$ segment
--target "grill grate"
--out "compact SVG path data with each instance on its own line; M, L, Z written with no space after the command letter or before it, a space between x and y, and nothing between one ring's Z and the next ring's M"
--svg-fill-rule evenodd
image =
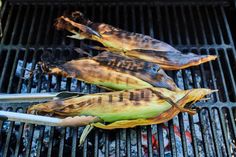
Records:
M82 148L78 148L78 139L83 128L63 128L43 126L26 125L22 123L6 122L0 122L0 156L72 156L155 156L229 156L236 155L235 139L236 135L235 113L236 107L236 84L235 80L236 60L235 48L229 24L229 10L233 9L228 2L175 2L177 3L151 1L147 2L106 2L102 3L90 1L53 3L49 2L24 2L5 1L1 12L3 31L0 49L0 92L7 93L46 92L68 90L89 93L100 92L100 88L72 79L67 79L50 75L43 76L36 74L33 78L29 78L29 73L21 68L35 69L42 53L47 50L61 55L72 51L74 47L80 47L83 42L90 43L92 41L78 41L65 38L65 32L58 31L53 28L54 19L67 11L80 10L94 21L107 23L131 31L146 34L167 42L184 52L190 51L201 54L211 54L218 55L220 59L202 65L184 70L168 73L182 89L205 87L213 89L219 89L218 93L214 94L209 101L198 103L202 108L197 115L192 116L182 113L167 123L163 124L144 127L138 127L131 129L120 129L112 131L107 131L96 129L91 133ZM0 103L0 109L24 112L29 104L6 104ZM96 55L95 51L89 53Z

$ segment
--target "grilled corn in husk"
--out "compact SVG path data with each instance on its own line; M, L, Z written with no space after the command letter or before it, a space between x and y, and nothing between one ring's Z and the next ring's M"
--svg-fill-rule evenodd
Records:
M97 41L101 43L106 47L105 49L115 53L137 58L147 61L156 63L160 65L163 69L170 70L176 70L198 65L215 59L218 57L214 55L199 55L191 53L182 53L168 44L166 43L142 34L128 32L118 28L102 23L94 23L88 19L81 13L81 12L77 11L68 16L62 16L57 19L55 23L55 27L59 30L66 30L72 33L73 35L69 37L81 40L84 39L88 39Z
M200 89L196 89L177 91L172 91L162 88L146 88L142 89L137 89L122 91L105 93L91 94L79 97L72 97L60 100L53 101L40 104L32 106L28 110L29 113L42 114L49 114L53 116L66 117L87 116L96 118L96 122L92 121L86 124L105 129L125 128L134 127L138 125L146 125L162 123L167 121L171 119L180 112L188 112L192 114L196 113L192 109L183 108L189 103L193 103L201 99L205 96L213 92L213 90L201 88ZM103 122L107 122L107 124L103 124Z
M46 65L47 69L44 68L46 73L58 74L67 77L73 77L85 82L94 84L100 86L115 90L137 89L155 86L160 87L166 88L172 90L179 90L171 78L156 64L147 62L140 60L119 55L108 52L104 52L94 57L90 57L70 60L65 60L58 58L56 53L53 54L45 51L41 58L42 62ZM81 49L77 49L78 53L83 53Z

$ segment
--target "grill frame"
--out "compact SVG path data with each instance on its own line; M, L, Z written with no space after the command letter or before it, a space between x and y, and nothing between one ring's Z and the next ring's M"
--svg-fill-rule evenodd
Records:
M16 75L17 63L19 59L23 61L22 67L27 67L27 63L32 62L31 70L34 69L42 51L48 50L53 52L62 51L60 52L69 51L75 46L81 46L83 42L79 42L63 38L66 33L57 31L51 26L54 19L61 14L63 10L74 10L80 6L85 6L83 12L91 17L91 20L109 23L131 31L143 33L167 42L181 50L210 54L221 54L220 59L200 66L184 70L180 73L182 80L184 89L188 89L194 87L209 87L213 89L220 87L220 92L213 95L211 101L198 103L202 108L197 116L199 116L202 136L202 141L205 156L210 156L208 136L203 133L207 123L205 119L209 117L210 129L206 128L212 134L213 140L214 154L218 156L231 155L230 144L228 141L228 133L232 134L232 138L236 137L235 115L236 101L235 75L233 73L234 68L231 60L236 61L236 56L235 47L227 17L226 8L230 8L230 4L226 1L208 2L154 2L156 1L140 2L142 1L125 3L115 1L111 3L104 1L104 3L91 1L70 2L70 5L66 2L55 3L43 1L37 2L24 1L24 3L13 1L5 1L0 16L3 17L3 36L1 41L0 54L0 61L3 60L2 69L0 64L0 92L9 93L32 92L32 87L36 86L33 92L45 92L65 90L71 90L71 85L72 79L66 79L66 86L61 89L63 77L56 77L56 87L51 88L52 83L54 76L48 76L47 87L43 91L41 90L42 82L45 82L42 77L35 83L33 79L26 80L19 78L24 76L24 70L21 71L18 81ZM136 130L137 146L137 155L142 157L142 145L141 134L143 127L137 127L134 129L119 129L111 133L95 129L86 141L83 148L78 148L78 128L72 128L71 156L88 156L99 156L99 136L103 135L105 148L104 155L108 157L109 151L109 144L111 136L115 135L115 142L116 146L115 151L116 156L122 156L120 146L122 142L121 136L126 136L125 152L125 156L132 156L131 147L132 147L131 140L133 130ZM61 129L60 135L58 140L57 136L58 132L57 128L52 127L50 131L47 156L54 156L55 150L54 140L59 142L58 156L65 156L66 139L65 141L66 132L65 127ZM26 145L24 155L29 157L32 152L32 141L35 130L40 129L39 135L41 140L44 138L44 130L45 126L37 127L33 125L29 125L29 131L26 140L31 144ZM188 156L187 140L184 131L186 127L184 121L186 114L180 113L178 118L183 156ZM0 148L4 157L9 155L13 130L16 126L14 122L10 122L5 142L0 144ZM226 149L223 155L217 140L216 124L214 119L215 109L218 113L221 124L222 132ZM178 155L175 132L174 127L175 123L172 119L168 124L171 152L172 157ZM194 156L199 156L199 152L194 121L192 116L187 115L193 140L192 145ZM164 156L164 141L162 125L154 125L157 129L158 133L156 137L159 143L158 151L160 156ZM24 132L24 124L19 124L19 134L14 152L17 157L22 150L22 140ZM152 137L152 130L151 126L147 126L145 132L147 135L148 156L153 156ZM5 110L11 107L14 112L19 108L23 108L24 113L28 104L4 104L0 103L1 108ZM92 89L98 89L93 85L84 84L78 81L76 91L83 91L83 87L87 87L87 92L97 92ZM194 13L198 14L201 30L203 32L198 33L199 29L196 28L196 21L192 20L188 21L186 17L186 7L190 14L189 17L194 20ZM173 34L173 29L170 14L173 14L176 19L176 38ZM130 7L131 9L131 22L136 24L130 25L130 17L126 16L122 19L121 9L127 14ZM179 83L178 72L167 72L177 82ZM193 36L191 37L190 29L182 29L181 26L188 28L188 24L193 26ZM196 73L200 73L201 83L200 85L194 76ZM161 23L160 27L154 28L155 24L154 15L156 15L157 21ZM45 23L42 17L46 16L49 8L49 17ZM25 12L26 16L21 24L21 12ZM116 10L108 9L103 9L110 5L115 6ZM189 70L193 80L191 85L188 74ZM87 141L94 141L92 150ZM42 9L42 12L39 20L35 17ZM116 13L115 20L112 19L111 12ZM43 142L40 140L38 150L42 148ZM9 76L8 72L9 67L13 68ZM42 156L41 152L37 151L36 156ZM0 127L2 131L4 123L0 122ZM183 15L183 19L178 18L179 13ZM201 13L203 7L206 17ZM227 128L226 120L230 122ZM201 112L208 112L207 116ZM21 25L22 31L17 27ZM142 15L139 20L137 15ZM224 60L227 65L222 65ZM92 14L88 11L92 8ZM196 12L190 10L196 8ZM220 33L218 39L216 33ZM218 69L220 73L213 71ZM23 91L23 85L27 85ZM97 12L101 13L98 18ZM143 19L146 14L147 19ZM197 36L202 33L202 37ZM47 23L46 27L42 24ZM209 35L206 33L208 28ZM3 135L1 130L0 137ZM208 27L204 26L206 22ZM198 39L202 38L203 42ZM31 7L35 5L35 9ZM16 14L16 18L12 17ZM215 20L211 19L215 16ZM89 151L93 151L91 155Z

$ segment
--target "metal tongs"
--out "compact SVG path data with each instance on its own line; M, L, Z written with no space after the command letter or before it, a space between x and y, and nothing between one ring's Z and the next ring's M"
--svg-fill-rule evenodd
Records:
M81 116L71 117L60 119L62 118L57 118L45 116L35 115L31 114L21 113L6 111L0 111L0 120L6 120L20 122L35 124L41 125L58 126L75 126L86 125L86 121L91 121L95 117L93 117L87 116L89 117ZM38 93L18 94L0 94L0 103L11 103L38 102L48 101L57 99L61 99L69 97L85 95L81 93L71 92L60 92L58 93ZM96 119L93 120L96 121Z

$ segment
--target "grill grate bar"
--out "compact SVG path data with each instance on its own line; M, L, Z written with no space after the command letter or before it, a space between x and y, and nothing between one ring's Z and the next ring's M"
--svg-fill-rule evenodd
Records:
M29 19L30 14L29 13L30 11L30 7L26 7L26 11L24 15L23 23L22 30L19 34L19 43L22 43L23 41L24 35L25 30L26 32L27 22L28 20L26 19Z
M37 6L33 6L34 10L33 14L33 18L31 22L32 22L30 26L29 32L27 40L27 46L29 44L32 39L33 35L35 35L33 32L36 20L38 10L38 6L36 5ZM31 18L28 19L31 20Z
M181 40L180 30L179 21L177 14L177 13L176 9L177 11L176 7L173 7L174 16L175 22L174 21L176 29L177 43L180 44L182 43Z
M192 141L193 151L195 156L197 156L199 152L198 149L197 141L197 137L195 129L196 129L194 125L194 116L190 116L189 114L188 118L189 116L189 122L191 134ZM195 88L199 88L199 85L197 83L196 77L193 76L192 79L193 77L193 87ZM194 73L193 70L194 69L191 69L193 73ZM195 31L194 28L193 30ZM195 115L198 116L200 115Z
M197 139L195 130L193 116L191 116L189 115L190 130L191 132L192 143L194 156L198 156L198 152L199 154L198 150Z
M210 122L211 124L211 130L214 142L213 143L216 153L217 156L220 156L221 155L219 149L219 143L217 139L216 127L215 120L213 116L214 112L211 108L209 111Z
M171 143L171 152L172 156L176 157L177 156L176 147L176 142L175 138L174 127L173 120L171 120L168 122L169 130L169 135L170 133L169 137L170 135L169 139Z
M188 156L187 151L188 153L187 148L187 141L185 133L185 129L183 121L184 121L183 116L186 116L182 113L177 117L179 117L179 121L181 132L181 136L182 140L183 150L185 154L183 155ZM183 70L183 75L184 89L190 89L191 87L189 85L189 81L185 78L189 78L188 77L185 70L184 72ZM193 141L197 140L194 138L196 137L194 124L193 122L190 127L192 137ZM195 151L193 152L197 152L197 148L194 147L197 145L193 144L192 145L192 146ZM189 121L191 121L193 117L189 115L188 118ZM195 78L195 77L191 75L194 81ZM192 68L192 70L194 74L194 70ZM195 84L196 82L195 80L195 82L193 81ZM193 85L196 86L196 84Z
M154 19L153 18L151 12L151 7L149 4L147 9L149 10L147 10L148 14L148 18L149 24L148 22L149 28L149 35L154 38L154 33L153 24L153 20L156 20Z
M54 28L50 28L54 30L51 31L53 32L52 39L52 45L57 45L58 39L60 38L59 35L60 31L59 33L58 31L53 29ZM56 12L55 10L56 14L55 12L56 16L57 17L61 16L62 8L60 4L56 10L55 8ZM53 24L54 23L50 24L53 25ZM52 21L54 20L53 18Z
M183 5L179 6L181 7L181 15L183 18L183 24L186 26L187 26L186 16L185 15L184 10L184 6ZM185 32L185 36L187 44L188 46L190 43L188 28L186 27Z
M137 140L136 138L137 142L137 156L140 157L142 156L142 152L141 145L142 144L141 141L142 141L141 136L141 129L142 128L138 127L136 129L137 134L136 132L137 136Z
M13 131L14 122L10 122L9 128L9 132L8 130L6 141L4 146L3 157L7 157L8 152L11 139L12 129Z
M9 85L8 86L7 93L11 93L12 86L13 82L14 75L17 67L17 62L19 58L19 54L20 50L17 50L16 53L14 60L14 61L11 73L9 80ZM2 83L0 81L0 90L1 88Z
M88 147L87 149L88 143L87 138L84 142L83 147L83 157L86 157L87 155L87 151Z
M168 38L168 40L170 44L174 44L173 43L172 37L170 31L171 31L171 27L169 26L171 26L170 22L170 18L168 10L169 9L166 5L165 9L166 19L165 18L167 27L168 32L167 30L168 34L167 32L168 36L167 34Z
M121 130L117 131L116 136L116 142L115 140L116 144L116 151L115 156L118 157L120 156L120 131Z
M65 140L65 133L66 129L64 127L61 131L60 137L60 141L59 152L59 157L63 157L64 148Z
M21 91L22 84L23 82L23 78L25 71L22 69L25 69L27 64L28 51L30 50L24 50L23 53L24 51L24 56L23 63L20 75L18 84L17 89L17 93L20 93Z
M14 43L13 42L14 36L15 38L16 32L17 26L18 26L20 21L19 21L21 13L22 13L22 5L20 5L18 11L19 12L16 16L16 18L15 22L16 22L13 29L10 40L10 44Z
M30 156L31 145L34 131L34 125L29 124L29 134L27 138L27 141L26 152L25 156L28 157Z
M200 45L199 42L199 40L197 36L197 32L196 25L194 20L190 20L189 23L190 21L193 31L192 31L194 38L194 43L196 43L196 45ZM189 14L190 14L190 18L193 19L194 19L193 10L194 9L190 7L192 6L190 5L187 6L188 10Z
M179 122L181 133L182 148L183 150L183 156L187 157L188 156L187 151L187 147L186 138L184 124L183 119L183 115L181 112L178 116L179 120Z
M94 138L94 157L98 157L98 141L99 143L98 138L99 140L98 135L98 131L96 128L94 135L95 133ZM116 144L116 146L117 146L117 145ZM119 152L119 151L118 150L118 152Z
M20 147L21 142L20 144L22 136L23 135L24 125L25 124L21 123L19 128L19 132L18 137L16 142L15 155L16 156L20 155L19 154L20 149L19 151Z
M32 51L31 49L31 55L33 52L32 65L30 71L33 71L34 70L37 63L36 60L37 55L35 51L34 50ZM33 78L31 76L28 81L27 92L30 93L31 91Z
M73 132L72 136L73 134L72 139L72 150L71 157L76 157L77 151L77 144L78 146L77 142L78 132L78 128L76 127L77 128L73 128L73 130L72 134Z
M208 22L210 30L210 34L211 32L212 36L211 35L213 43L216 43L216 39L214 35L213 29L212 25L213 26L211 19L209 19L209 12L207 8L205 6L204 9L206 13L206 18ZM222 44L222 41L221 42Z
M50 34L52 22L53 20L53 12L55 7L51 6L50 5L49 13L49 17L47 21L47 25L46 29L45 38L43 44L43 45L47 45L51 43L50 42L49 37L51 36L48 37L46 36Z
M0 92L4 92L1 90L2 88L5 77L7 69L7 67L9 64L10 60L10 56L11 52L9 52L8 54L7 52L6 61L4 65L4 69L3 67L2 74L0 80Z
M233 126L231 127L233 131L233 139L236 139L236 128L235 119L233 115L233 111L235 110L230 110L230 108L228 109L230 116L230 124Z
M149 157L153 157L153 150L152 145L153 147L152 140L152 132L151 128L152 130L151 126L147 126L147 145L149 146L148 149L148 155ZM159 143L161 144L160 141Z
M164 157L164 145L163 141L164 141L163 135L163 131L161 125L158 124L157 126L158 138L159 145L159 149L158 152L159 150L159 155L160 157Z
M3 32L1 43L2 45L3 43L4 39L5 41L6 35L9 29L11 19L10 21L11 17L12 19L13 10L13 6L10 6L10 7L7 19L6 21L7 21L5 26Z
M220 25L219 21L217 17L218 17L216 12L216 8L213 8L214 17L216 17L214 19L217 25L216 26L217 30L219 33L220 39L220 43L225 43L224 38L223 40L223 35L222 30L220 27L219 29Z
M42 13L39 20L40 22L39 21L39 26L37 35L36 40L36 44L38 44L39 43L41 38L42 38L43 31L42 27L43 29L43 21L45 20L46 12L46 7L43 7L42 9Z
M199 120L201 124L200 126L203 140L204 150L206 156L209 157L210 156L209 151L208 139L206 135L206 131L207 129L205 124L206 122L205 117L202 115L203 111L200 111L199 116Z
M43 143L42 141L43 141L45 127L43 125L42 127L41 125L40 130L38 141L39 141L37 151L36 157L40 157L42 147Z
M6 1L5 3L2 3L1 12L0 12L0 18L2 20L2 22L4 21L2 20L3 19L4 13L6 13L7 10L6 9L8 4ZM2 31L3 31L3 28L5 28L5 27L3 27L5 23L0 24L3 25L1 26L2 27ZM3 32L2 32L3 33ZM3 34L2 35L3 35Z
M1 130L0 133L0 140L1 138L0 143L0 149L3 150L4 149L3 144L4 143L2 139L3 139L2 132ZM2 131L3 127L4 122L2 121L0 121L0 128ZM1 156L3 154L1 151ZM1 107L1 109L2 109L2 108Z
M47 156L50 157L52 156L53 140L54 138L54 133L55 127L50 127L50 133L49 140L48 149Z
M126 137L126 153L127 157L131 157L131 153L130 150L131 152L130 139L130 129L124 129L124 130Z
M105 138L105 154L103 155L108 156L109 156L109 145L108 134L104 134ZM127 139L127 143L129 141L128 137Z
M187 151L188 153L187 146L187 141L185 132L184 117L182 116L186 116L182 113L178 115L180 128L181 136L182 143L184 156L188 156L188 154ZM185 70L183 70L183 77L184 89L190 89L189 82L186 78L188 78ZM194 129L194 126L193 127Z
M222 128L223 136L226 148L227 154L229 156L231 156L230 146L229 145L229 141L226 139L228 139L228 135L227 134L225 122L226 122L223 111L221 109L219 113L220 113L220 120L221 124L223 127Z

